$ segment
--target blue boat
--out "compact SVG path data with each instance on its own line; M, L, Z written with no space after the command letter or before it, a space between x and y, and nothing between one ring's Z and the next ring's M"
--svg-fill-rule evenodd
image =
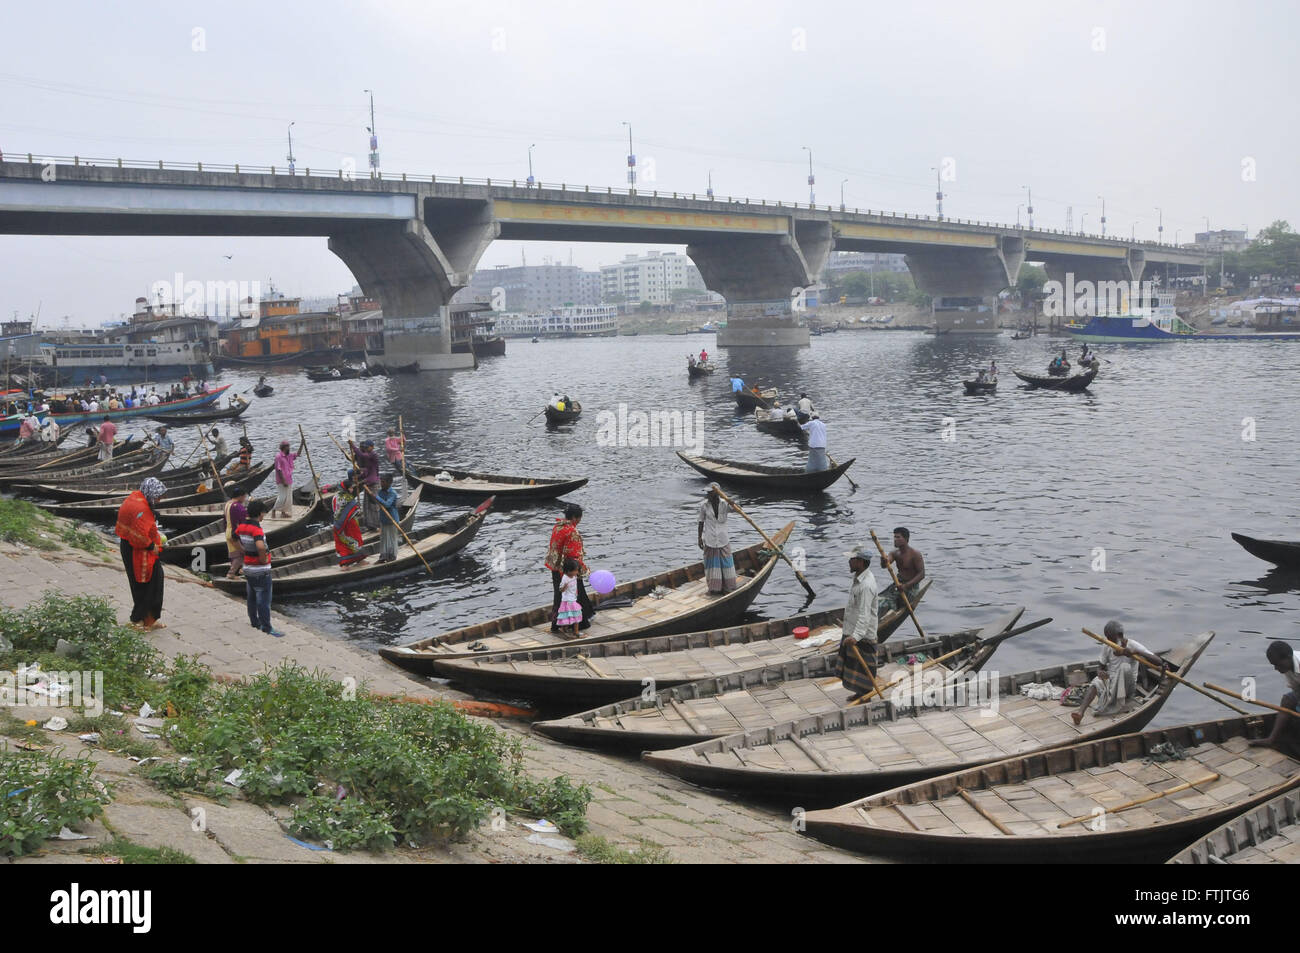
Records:
M1173 305L1174 295L1157 295L1157 305L1153 308L1133 308L1129 313L1118 315L1102 315L1090 318L1086 324L1065 324L1064 329L1079 340L1091 343L1141 343L1187 341L1239 341L1300 340L1300 332L1269 332L1223 333L1198 331L1177 315Z
M225 385L214 390L176 400L126 409L112 410L102 409L93 413L86 412L50 413L36 414L42 425L52 418L61 429L92 421L99 424L105 417L115 421L138 417L148 418L157 414L164 414L197 409L217 401L232 385ZM0 418L0 439L12 439L17 437L24 414L16 414Z

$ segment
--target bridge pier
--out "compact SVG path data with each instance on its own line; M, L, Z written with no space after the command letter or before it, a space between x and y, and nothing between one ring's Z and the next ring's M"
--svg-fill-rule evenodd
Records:
M1048 279L1059 283L1067 296L1083 282L1091 282L1095 293L1101 283L1121 282L1128 288L1132 282L1141 282L1146 266L1146 254L1142 249L1128 248L1122 257L1100 259L1089 257L1059 256L1045 263ZM1060 327L1061 317L1053 316L1049 319L1049 327ZM1129 300L1130 307L1140 303ZM1068 301L1072 308L1075 302ZM1071 310L1066 315L1074 314Z
M1015 283L1026 256L1024 240L1016 236L999 236L993 248L940 248L916 250L904 256L917 288L933 296L937 332L991 331L996 329L997 294ZM990 309L993 318L969 316L970 312L959 314L949 309L966 305L975 298Z

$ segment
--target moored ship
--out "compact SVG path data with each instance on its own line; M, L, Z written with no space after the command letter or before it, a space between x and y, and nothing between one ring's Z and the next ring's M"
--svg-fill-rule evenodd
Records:
M1198 331L1179 316L1174 309L1174 294L1156 294L1153 307L1132 307L1122 314L1094 316L1085 323L1065 324L1064 329L1079 340L1094 343L1149 343L1191 341L1233 341L1300 340L1300 332L1259 330L1231 333Z

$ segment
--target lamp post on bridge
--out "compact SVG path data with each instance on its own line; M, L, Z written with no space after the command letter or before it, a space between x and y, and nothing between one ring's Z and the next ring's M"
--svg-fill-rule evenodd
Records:
M1106 234L1106 225L1105 202L1104 196L1098 195L1098 197L1101 201L1101 216L1100 220L1101 224L1101 237L1104 238Z
M1131 241L1136 241L1135 234L1136 228L1136 224L1139 224L1141 220L1136 220L1133 224L1131 228Z
M372 178L379 174L380 166L380 159L375 120L373 90L367 89L362 91L369 94L370 102L370 112L371 124L365 130L370 133L369 148L369 164Z
M1027 185L1021 187L1027 191L1027 204L1026 204L1028 219L1028 226L1029 230L1034 230L1033 219L1032 190Z
M846 212L844 189L845 184L849 181L847 178L842 180L841 185L841 196L840 209L841 213Z
M1080 225L1079 234L1084 236L1085 232L1085 225L1086 219L1088 212L1082 212L1080 219Z
M1163 212L1161 207L1155 207L1155 209L1158 213L1158 243L1163 244Z
M627 126L628 130L628 141L629 143L627 161L628 169L628 180L631 194L636 194L636 159L633 148L632 139L632 127L629 121L622 121L621 124Z
M287 155L288 167L290 175L294 175L295 171L295 159L293 154L292 139L292 128L295 123L292 120L288 125L287 131L288 139L288 153Z
M533 172L532 151L535 147L535 144L531 144L528 148L528 166L529 172L527 180L527 187L530 188L534 187L535 181Z
M815 183L815 179L813 171L813 157L811 148L805 145L800 148L808 152L809 164L809 173L808 177L809 193L809 203L810 207L815 205L815 192L814 187Z
M1023 203L1017 204L1016 217L1016 228L1019 229L1020 227L1020 213L1021 209L1025 207Z
M937 221L943 221L942 201L944 196L941 186L941 171L939 167L931 167L931 171L936 172L936 191L935 195L936 199Z
M708 172L708 184L706 193L708 200L712 201L714 197L714 194L712 186L712 172L711 168Z

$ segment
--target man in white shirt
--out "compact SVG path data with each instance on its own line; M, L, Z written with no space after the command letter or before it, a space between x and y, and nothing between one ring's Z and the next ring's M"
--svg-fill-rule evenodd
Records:
M859 546L847 554L853 578L843 620L843 634L839 651L842 683L855 699L875 689L876 646L878 617L878 592L876 582L869 568L871 557L865 547Z
M1266 649L1266 658L1276 671L1283 675L1290 690L1280 698L1280 707L1297 712L1300 699L1300 654L1284 641L1272 641ZM1295 752L1300 734L1300 718L1276 713L1274 717L1273 725L1268 738L1251 740L1249 745L1259 747L1271 747L1289 754Z
M806 467L806 472L822 471L829 468L827 449L826 427L821 421L818 414L814 412L808 421L799 426L809 434L808 443L809 455Z
M1138 657L1163 670L1168 664L1140 643L1125 636L1123 625L1115 619L1106 624L1103 635L1120 648L1117 650L1106 644L1101 647L1100 662L1106 673L1094 678L1081 701L1079 711L1072 713L1071 717L1076 725L1080 724L1088 706L1095 699L1094 714L1098 715L1110 713L1123 707L1136 696Z
M798 411L801 422L808 420L814 411L813 405L806 393L801 393L798 402Z

